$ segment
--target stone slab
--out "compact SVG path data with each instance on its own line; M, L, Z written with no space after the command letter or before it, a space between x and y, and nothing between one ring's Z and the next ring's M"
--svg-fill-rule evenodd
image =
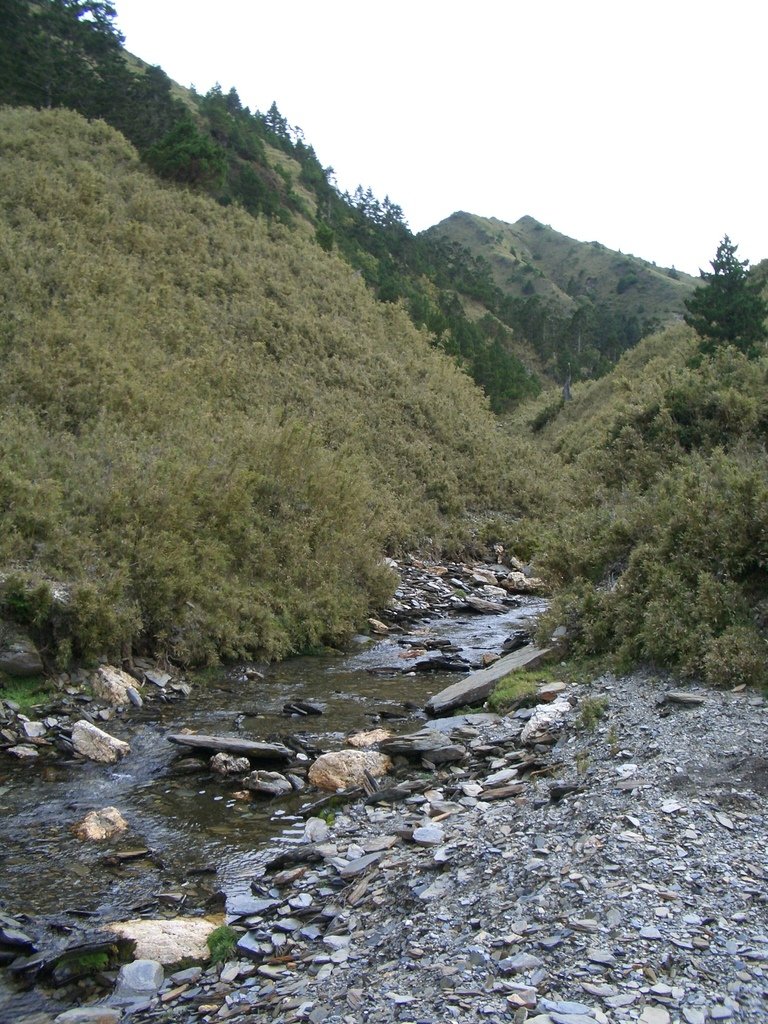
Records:
M479 705L486 700L499 680L513 671L526 667L533 667L547 655L550 649L528 645L499 660L487 668L472 673L429 698L424 709L431 714L440 715L459 707Z
M215 753L224 752L244 756L254 760L279 760L290 761L294 755L292 751L281 744L276 744L245 740L233 737L227 737L199 734L179 734L167 734L167 741L180 745Z

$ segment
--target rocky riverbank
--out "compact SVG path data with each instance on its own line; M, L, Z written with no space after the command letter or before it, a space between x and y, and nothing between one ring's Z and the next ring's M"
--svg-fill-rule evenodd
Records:
M669 679L637 674L551 687L509 716L468 716L430 722L431 747L412 737L388 748L396 770L329 806L308 795L304 815L259 854L254 868L227 897L226 916L236 944L222 964L175 970L152 961L152 949L136 950L139 962L124 969L111 996L59 1020L162 1022L266 1021L353 1024L364 1021L441 1022L509 1021L542 1024L705 1024L719 1020L763 1024L768 1017L768 760L768 703L754 692L682 689ZM49 1024L54 1014L8 1020Z
M356 1024L363 1021L476 1022L696 1024L719 1020L764 1024L768 994L768 777L763 753L768 732L768 704L755 694L673 689L668 680L635 674L625 678L604 677L566 691L568 709L556 728L531 729L532 708L501 719L459 718L451 737L466 747L466 756L434 771L412 761L400 769L412 782L345 806L330 823L314 816L287 833L284 842L263 852L260 867L227 909L239 945L224 965L177 973L133 1003L135 1022L266 1021Z
M768 1001L768 761L763 757L768 729L768 707L764 698L743 692L671 691L668 682L646 674L617 679L609 676L569 691L571 709L554 741L535 733L522 742L529 711L493 722L460 723L455 731L469 746L468 758L430 776L429 787L398 802L375 798L346 807L325 833L323 824L310 822L281 855L265 851L263 869L253 880L253 904L231 919L241 933L238 953L226 966L182 983L183 991L161 993L166 1003L138 1016L141 1021L307 1021L351 1024L363 1021L525 1021L534 1024L583 1024L636 1021L646 1024L694 1024L722 1020L765 1024ZM510 792L496 800L486 798L502 786Z

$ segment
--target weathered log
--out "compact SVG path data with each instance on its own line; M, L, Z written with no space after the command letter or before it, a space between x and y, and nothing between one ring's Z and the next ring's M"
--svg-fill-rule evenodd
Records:
M485 790L480 794L479 799L483 801L492 801L507 798L518 795L524 791L525 786L518 783L494 787Z
M424 709L431 714L440 715L459 707L480 705L488 697L499 680L513 671L526 667L532 667L549 653L549 649L544 649L529 645L499 660L487 668L474 672L429 698Z

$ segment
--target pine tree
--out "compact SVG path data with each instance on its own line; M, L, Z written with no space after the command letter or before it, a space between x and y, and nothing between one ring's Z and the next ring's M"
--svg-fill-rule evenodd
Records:
M759 292L759 287L748 273L749 260L741 261L736 257L737 248L726 235L718 247L715 258L711 263L713 273L701 272L702 283L685 303L688 312L684 318L702 339L702 350L710 354L723 345L732 344L751 358L758 354L759 344L768 338L765 321L768 314L768 306Z

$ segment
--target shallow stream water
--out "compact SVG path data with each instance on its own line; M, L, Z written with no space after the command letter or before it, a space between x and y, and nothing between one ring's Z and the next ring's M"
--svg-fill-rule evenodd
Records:
M107 731L131 742L131 753L116 766L42 758L32 764L3 764L0 770L0 909L24 920L24 929L46 946L80 942L106 922L125 919L170 905L187 912L212 906L215 892L229 897L247 889L258 851L296 829L299 808L319 794L242 802L232 798L236 785L203 769L184 775L174 766L189 752L167 741L166 735L187 728L199 732L257 740L284 741L293 736L317 751L341 748L348 733L382 724L402 733L419 727L425 717L421 710L427 698L462 676L455 673L408 673L410 649L423 640L450 640L469 663L478 667L484 653L502 654L503 640L542 610L542 602L529 597L501 616L464 615L423 620L409 633L374 641L362 637L349 653L294 659L268 668L263 679L243 681L243 665L195 687L187 699L167 703L151 702L106 724ZM73 836L71 827L93 809L116 805L129 823L129 832L105 843L84 843ZM288 701L316 701L324 706L323 716L293 717L282 712ZM147 847L150 855L115 864L112 853ZM381 721L381 713L402 715L402 719Z

